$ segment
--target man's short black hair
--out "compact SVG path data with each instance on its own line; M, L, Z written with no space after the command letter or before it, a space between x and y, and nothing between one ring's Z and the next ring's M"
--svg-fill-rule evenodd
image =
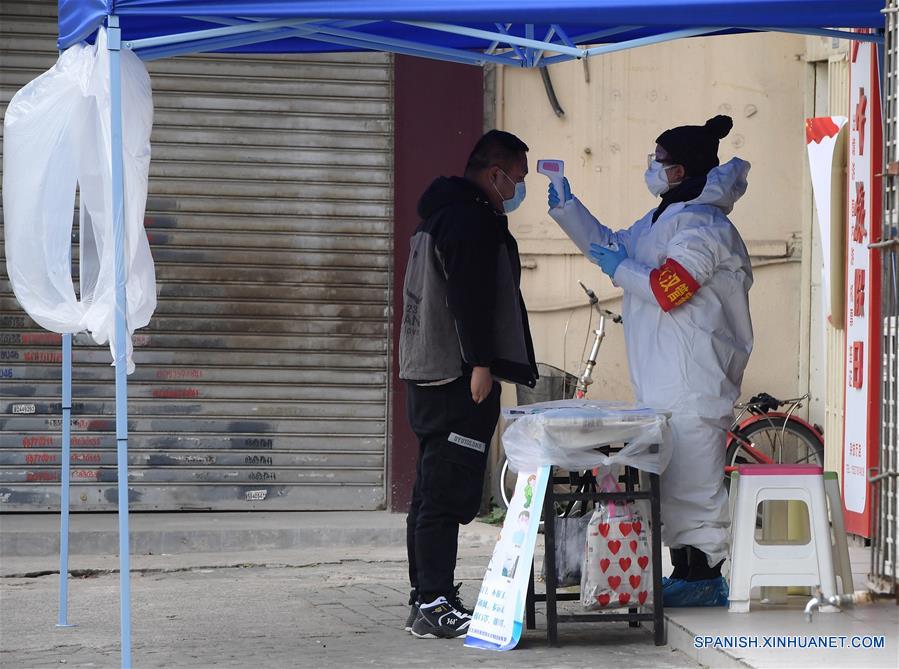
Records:
M503 131L494 129L489 131L480 138L474 147L470 155L464 173L469 174L481 171L493 165L499 165L506 169L510 168L529 148L523 141L513 134Z

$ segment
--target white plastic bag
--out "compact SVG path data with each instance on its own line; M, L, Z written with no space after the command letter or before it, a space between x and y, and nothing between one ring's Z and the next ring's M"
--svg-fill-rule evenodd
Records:
M662 473L670 460L671 450L667 438L667 419L665 414L648 408L636 407L623 403L572 399L533 404L502 410L508 425L502 437L505 452L512 471L527 471L543 465L552 465L574 471L615 464L627 465L653 473ZM627 443L625 447L606 456L595 449L608 445Z
M3 195L7 271L18 302L34 321L48 330L61 333L89 331L98 344L109 342L114 355L115 285L110 122L109 59L105 32L101 27L95 45L78 44L66 50L51 69L19 90L9 104L4 120ZM127 306L127 372L133 371L131 333L148 324L156 305L155 271L143 223L147 192L153 108L149 76L141 60L129 50L121 49L125 203L124 217ZM71 240L76 184L81 197L80 228L80 299L76 296L71 276Z
M598 504L588 526L581 584L581 602L587 610L639 607L647 603L652 586L652 576L648 538L649 528L636 503L605 502ZM610 470L599 473L599 491L604 492L617 492L621 490L616 477Z

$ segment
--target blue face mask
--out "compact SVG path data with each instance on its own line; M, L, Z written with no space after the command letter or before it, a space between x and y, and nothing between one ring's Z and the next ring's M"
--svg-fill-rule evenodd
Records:
M505 178L513 184L515 191L511 199L503 199L503 209L505 213L511 213L519 207L526 197L526 189L524 181L516 183L501 169L500 170ZM494 187L498 194L502 197L502 195L494 184Z

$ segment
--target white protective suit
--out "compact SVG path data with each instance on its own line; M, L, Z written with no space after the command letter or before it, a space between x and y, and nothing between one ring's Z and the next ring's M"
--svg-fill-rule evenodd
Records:
M613 282L624 290L623 317L630 374L638 401L673 414L670 422L673 456L661 479L663 540L672 549L689 545L704 551L712 567L726 557L728 549L728 504L723 483L726 437L753 344L748 295L753 280L750 260L742 238L727 216L746 189L749 163L736 158L709 171L704 191L693 201L670 204L653 224L653 209L628 229L612 234L575 198L549 212L583 253L588 254L590 242L606 245L611 240L624 247L628 256L617 268Z

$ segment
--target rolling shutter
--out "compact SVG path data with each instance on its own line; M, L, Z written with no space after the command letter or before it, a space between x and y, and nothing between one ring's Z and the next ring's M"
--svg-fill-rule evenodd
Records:
M194 56L149 63L156 108L146 226L156 266L159 303L151 325L135 334L136 373L129 377L129 456L132 509L373 509L384 505L388 401L389 321L392 239L392 102L390 57L382 54L330 54L307 56ZM19 309L4 268L0 285L0 405L0 511L58 509L60 462L60 336L41 330ZM72 510L113 509L116 502L114 378L108 349L79 334L74 345ZM19 88L55 62L56 3L4 3L2 11L2 109Z

